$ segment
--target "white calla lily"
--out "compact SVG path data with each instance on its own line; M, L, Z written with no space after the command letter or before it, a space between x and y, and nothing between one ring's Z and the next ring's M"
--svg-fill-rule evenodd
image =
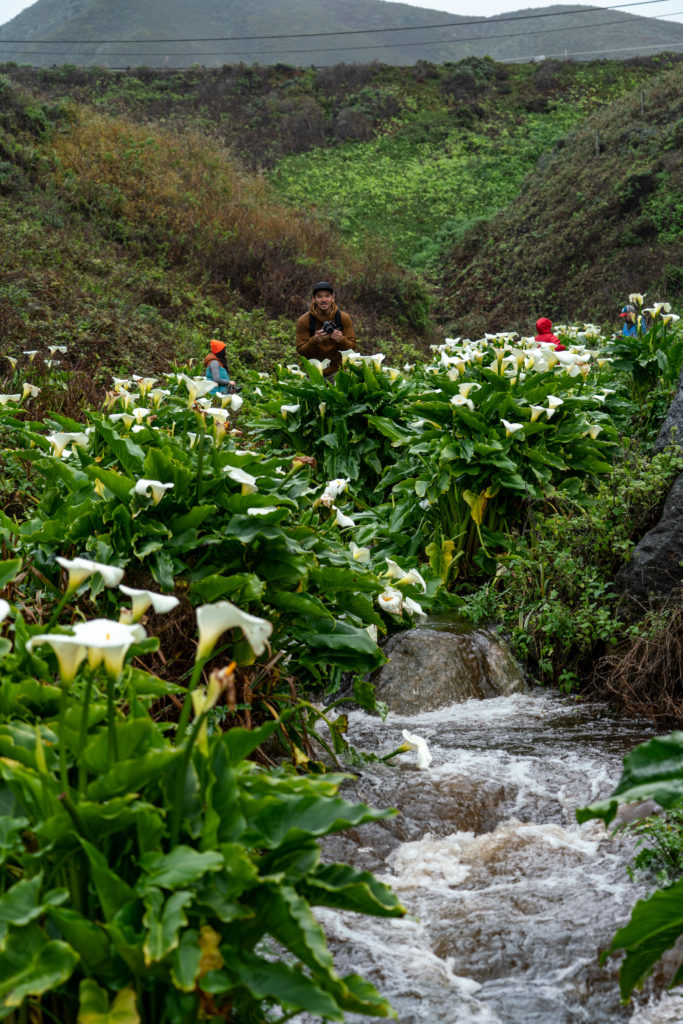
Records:
M350 543L350 549L353 559L362 563L368 562L370 559L370 551L368 547L360 547L352 541Z
M0 623L9 615L10 611L10 605L5 599L0 599Z
M346 515L333 504L332 507L336 514L336 523L339 528L342 529L353 527L356 525L354 520L350 517Z
M388 613L400 616L403 610L404 598L400 591L393 587L387 586L384 590L377 598L377 602L380 608Z
M223 472L233 481L241 485L242 489L242 494L256 493L258 490L256 478L242 469L228 465L224 467Z
M0 394L0 405L4 405L17 403L21 400L22 396L19 392L15 394Z
M43 644L48 644L54 652L57 658L60 676L63 684L71 683L75 677L81 664L87 655L87 647L75 636L60 634L39 634L31 638L26 644L26 649L29 653L33 652L34 648Z
M286 419L288 414L292 414L293 415L299 412L300 408L299 404L294 405L292 404L288 405L284 404L280 406L280 412L284 419Z
M521 423L511 422L501 417L501 421L505 427L506 433L506 437L513 436L521 431L523 433L524 428L524 424Z
M332 507L335 500L344 492L348 490L348 486L350 482L350 478L336 478L327 483L323 492L318 501L327 507Z
M401 732L405 742L403 749L417 751L417 767L421 770L427 769L430 765L433 759L426 742L423 737L411 733L407 730Z
M22 401L28 397L37 398L41 391L41 388L26 381L23 385L23 391L21 397Z
M68 559L57 555L55 561L68 572L67 594L74 591L86 580L95 573L100 573L106 587L110 588L117 587L123 578L124 572L122 568L112 566L92 560L80 557Z
M127 624L104 618L100 618L76 624L73 628L75 639L87 648L89 664L92 669L103 663L108 674L116 678L121 672L126 653L132 644L144 639L146 635L144 628L138 624Z
M126 612L126 620L130 615L130 622L137 622L151 606L156 614L166 614L178 606L179 601L174 595L165 595L147 590L131 588L120 583L119 590L132 599L132 610L124 609L124 615Z
M164 483L160 481L141 478L137 481L133 490L137 494L147 497L151 497L154 505L157 506L164 496L165 492L174 487L174 483Z
M273 625L267 620L246 613L228 601L220 601L215 603L202 605L196 609L199 638L196 659L200 660L210 654L222 633L229 629L236 627L240 628L256 656L261 656L272 633Z

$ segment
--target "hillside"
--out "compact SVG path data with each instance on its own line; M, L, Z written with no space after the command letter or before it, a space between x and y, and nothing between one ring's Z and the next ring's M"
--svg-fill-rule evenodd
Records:
M61 102L52 104L25 92L0 74L0 335L4 352L68 343L84 374L81 383L89 394L97 384L99 365L142 372L169 367L173 360L202 355L209 336L225 337L236 374L241 362L268 366L294 352L293 320L307 308L312 281L331 276L346 296L345 306L355 316L360 339L379 332L413 356L410 340L420 343L428 327L426 289L398 266L377 246L362 252L341 244L334 229L321 220L284 208L261 178L242 170L219 145L195 133L170 133Z
M646 291L649 299L675 300L683 295L683 70L680 66L591 116L578 130L543 157L524 183L518 198L493 220L476 225L445 259L444 281L458 330L464 333L501 329L513 322L530 328L537 315L547 315L558 320L601 317L614 323L623 297L633 291Z
M190 6L178 0L120 0L115 6L94 0L39 0L0 28L0 61L49 66L56 64L96 65L118 68L148 66L181 68L197 64L209 67L245 63L328 66L377 60L390 65L411 65L423 59L435 63L488 55L499 61L528 61L540 55L584 59L648 55L683 45L683 24L582 5L557 5L488 18L463 17L381 0L254 0L247 6L239 0L199 0Z

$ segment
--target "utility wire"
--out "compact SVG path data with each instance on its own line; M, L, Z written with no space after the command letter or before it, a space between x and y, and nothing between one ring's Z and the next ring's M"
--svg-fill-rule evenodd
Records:
M150 43L187 42L226 42L289 39L313 39L333 36L362 35L392 32L420 31L429 29L475 25L527 20L540 17L547 18L595 12L596 7L590 7L580 11L572 10L530 14L515 16L485 18L476 20L468 20L464 18L458 22L452 21L413 26L389 27L369 29L344 30L314 33L298 33L223 37L171 38L137 40L125 39L66 39L62 40L48 39L4 39L3 42L15 43L50 43L61 42L69 44ZM596 9L607 10L643 6L663 2L663 0L629 0L629 2L607 5Z
M458 45L466 43L483 42L496 43L500 40L523 36L528 37L540 35L546 35L550 32L576 32L608 25L613 26L629 23L631 18L620 18L591 23L583 26L560 27L531 31L448 39L424 40L414 42L360 45L341 47L315 48L315 53L355 51L367 49L394 48L398 47ZM307 50L233 51L185 51L177 52L159 51L127 52L121 53L108 51L97 54L97 56L108 57L200 56L205 57L251 55L267 56L293 54L311 51ZM642 49L665 45L658 43L626 48L620 47L595 51L584 51L587 53L604 52L618 52L624 49ZM61 51L27 51L25 56L61 56ZM91 51L75 51L75 55L93 55ZM651 19L671 17L671 14L655 16ZM0 45L0 53L14 51L7 51ZM682 44L666 43L667 47ZM675 17L683 12L672 12ZM496 58L504 63L504 59ZM510 58L516 60L521 58Z

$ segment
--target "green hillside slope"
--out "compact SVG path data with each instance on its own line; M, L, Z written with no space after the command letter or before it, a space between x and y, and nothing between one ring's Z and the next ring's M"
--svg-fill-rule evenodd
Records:
M233 360L272 362L294 353L293 320L307 308L312 281L331 276L339 285L347 307L356 317L359 337L419 341L427 327L427 299L421 283L390 261L378 247L362 253L342 244L329 224L282 207L261 177L242 171L220 146L195 133L169 133L63 103L51 104L25 93L0 74L0 334L3 352L36 348L38 342L69 343L88 367L83 385L91 388L100 362L144 372L204 351L209 336L225 337Z
M65 63L125 68L131 66L188 67L196 63L210 68L236 62L328 66L377 60L387 64L408 65L424 59L435 63L488 55L498 60L530 60L539 55L618 58L660 52L683 44L683 24L634 15L625 10L606 10L585 5L556 5L489 18L464 17L383 0L252 0L248 5L239 0L197 0L191 6L178 0L120 0L114 5L92 0L39 0L0 28L0 60L31 63L42 66Z
M614 322L623 297L633 291L647 291L648 297L676 301L683 293L683 70L680 66L593 115L565 142L546 155L526 180L517 200L493 221L477 226L448 254L444 276L449 305L459 331L497 330L515 323L529 328L538 315L569 319L602 317Z

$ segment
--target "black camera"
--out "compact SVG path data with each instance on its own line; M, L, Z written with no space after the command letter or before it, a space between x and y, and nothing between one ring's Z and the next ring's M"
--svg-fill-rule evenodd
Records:
M337 328L334 321L325 321L322 326L322 330L328 335L332 335Z

